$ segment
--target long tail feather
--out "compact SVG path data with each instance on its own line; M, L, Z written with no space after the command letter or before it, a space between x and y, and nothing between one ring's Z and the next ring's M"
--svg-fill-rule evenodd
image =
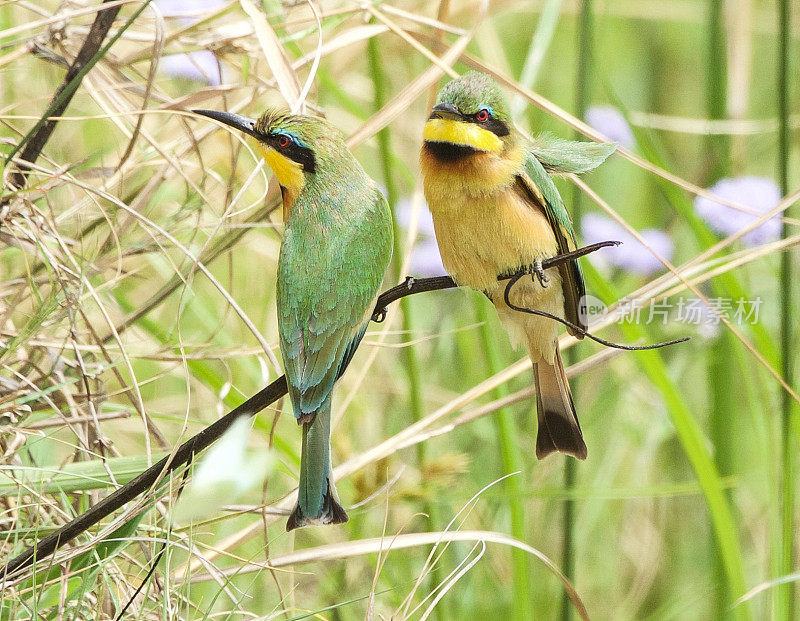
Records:
M587 450L575 411L560 353L556 351L554 364L550 365L540 359L533 367L536 389L538 425L536 452L537 458L541 459L556 451L571 455L580 460L587 458Z
M335 487L330 477L330 430L331 410L329 400L315 414L312 421L303 423L300 477L298 495L298 503L288 520L286 526L287 531L307 525L337 524L348 522L348 516L339 503Z

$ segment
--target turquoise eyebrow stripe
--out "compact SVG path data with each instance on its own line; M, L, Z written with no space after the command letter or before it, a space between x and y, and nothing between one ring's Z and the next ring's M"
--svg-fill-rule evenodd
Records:
M278 130L280 131L276 131L274 135L278 136L280 135L284 135L288 137L297 145L301 147L306 149L310 149L307 144L298 137L298 136L291 132L283 130Z

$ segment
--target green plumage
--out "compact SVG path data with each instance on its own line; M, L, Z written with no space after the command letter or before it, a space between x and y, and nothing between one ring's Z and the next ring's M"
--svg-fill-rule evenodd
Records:
M291 121L291 133L302 143L312 149L315 157L315 172L305 174L305 184L289 211L278 264L277 305L280 342L295 417L304 426L298 506L287 525L287 530L308 523L325 523L345 521L347 516L338 504L335 489L330 478L330 453L329 444L332 388L362 337L370 318L373 304L391 255L392 245L391 215L384 198L346 147L342 135L325 121L307 117L283 117Z
M544 211L556 238L559 254L574 250L577 246L571 219L557 189L539 159L529 150L524 163L525 176L520 177L520 183L524 186L529 182L540 191L545 200ZM564 312L567 320L585 330L586 326L586 314L584 308L585 285L581 269L577 259L558 266L562 279L562 289L564 297ZM584 338L581 332L568 328L570 333L580 339Z
M346 146L342 134L321 118L270 111L255 120L232 113L209 110L194 111L246 133L257 141L257 150L266 160L281 185L286 225L278 263L277 288L277 310L280 346L295 417L303 429L298 504L287 522L287 531L308 524L342 523L349 519L339 502L330 474L330 433L333 384L348 364L366 330L382 278L391 257L393 236L391 214L386 201Z
M527 144L527 155L524 162L524 170L529 179L541 192L546 202L545 213L555 234L560 255L578 247L571 219L556 187L549 174L578 174L590 171L604 162L616 149L617 143L596 143L564 140L549 134L543 134ZM587 329L585 306L585 284L578 260L573 260L558 267L562 278L565 318L582 329ZM570 333L580 339L584 338L581 332L568 328Z
M590 171L597 167L613 154L617 147L617 143L601 143L565 140L544 132L529 142L529 151L543 166L546 171L551 174L580 174Z

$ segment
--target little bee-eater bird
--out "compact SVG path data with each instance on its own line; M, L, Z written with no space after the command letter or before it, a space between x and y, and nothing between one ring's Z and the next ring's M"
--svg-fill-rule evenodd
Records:
M254 138L256 149L274 172L282 192L285 229L278 262L277 281L277 312L280 346L294 415L303 428L298 502L287 523L287 531L310 524L344 523L348 520L331 478L330 437L332 391L335 383L351 359L362 338L371 317L377 294L392 253L393 236L390 210L380 191L345 145L343 134L323 119L270 111L256 120L225 112L197 110L193 111L237 129Z
M529 142L512 124L507 102L497 84L486 74L471 72L447 84L439 94L424 129L421 163L425 195L432 215L443 264L456 283L485 293L492 301L513 343L526 344L533 366L536 390L538 426L536 454L539 459L557 450L583 460L587 453L558 348L558 323L548 318L513 311L504 301L505 283L497 278L530 268L538 277L519 281L511 293L514 305L546 311L585 329L584 282L577 260L543 271L540 261L577 248L572 223L549 173L583 173L599 165L614 151L617 145L567 141L546 135ZM569 329L579 339L583 333Z

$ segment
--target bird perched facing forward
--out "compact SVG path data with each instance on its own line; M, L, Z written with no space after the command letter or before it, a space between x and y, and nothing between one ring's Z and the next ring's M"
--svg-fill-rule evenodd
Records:
M541 261L576 248L572 223L549 173L583 173L600 165L615 149L617 145L567 141L546 135L529 142L511 123L508 104L498 86L488 75L471 71L442 88L424 129L421 163L425 195L433 218L436 235L445 268L457 283L484 292L492 301L513 342L526 344L533 364L537 401L538 428L536 454L539 459L557 450L583 460L587 453L558 348L558 323L548 318L515 312L504 301L504 284L497 277L532 268L538 277L519 281L513 291L513 304L538 309L563 318L585 330L584 281L576 260L542 272ZM583 333L567 328L579 339Z
M391 216L386 200L345 145L343 135L322 118L269 111L256 120L225 112L194 110L198 113L240 130L256 139L256 148L276 175L282 192L285 229L278 264L277 287L277 310L280 344L294 415L303 429L298 504L287 521L287 531L310 524L345 523L348 519L331 480L330 443L331 402L334 383L345 369L360 342L370 320L378 290L391 257L393 236Z

